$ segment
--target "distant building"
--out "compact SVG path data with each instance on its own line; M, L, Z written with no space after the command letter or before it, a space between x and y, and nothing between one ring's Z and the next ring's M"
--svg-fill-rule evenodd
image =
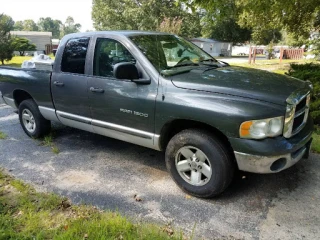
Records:
M52 34L51 32L47 32L27 31L10 31L11 35L14 36L26 38L32 43L36 45L37 51L38 52L49 54L52 50Z
M232 49L232 54L235 55L249 55L250 47L250 45L244 45L240 46L233 46Z
M201 48L212 56L215 57L219 56L223 56L228 57L232 55L232 43L230 42L225 42L217 41L212 39L200 38L194 38L190 40L192 42Z
M52 39L52 49L57 49L60 43L60 40L58 39Z

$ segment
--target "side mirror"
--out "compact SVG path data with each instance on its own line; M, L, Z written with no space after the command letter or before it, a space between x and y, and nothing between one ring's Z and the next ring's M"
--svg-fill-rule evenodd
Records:
M114 76L115 78L120 79L129 79L134 82L138 84L150 84L152 80L148 79L139 79L139 75L137 67L133 64L129 62L121 62L123 63L118 63L114 65L114 71L113 69Z
M114 65L114 71L113 69L114 75L114 77L118 79L131 79L129 80L139 79L139 74L137 68L134 64L127 62L121 62L123 63L118 63Z

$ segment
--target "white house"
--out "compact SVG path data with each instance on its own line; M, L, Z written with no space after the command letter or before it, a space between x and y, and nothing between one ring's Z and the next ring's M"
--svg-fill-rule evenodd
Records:
M217 41L212 39L200 38L194 38L190 40L192 42L214 57L220 56L224 56L228 57L232 55L232 43L230 42L225 42Z
M48 49L51 49L52 47L52 34L51 32L47 32L27 31L10 31L11 35L14 36L25 38L26 38L32 43L36 45L37 51L37 52L42 53L47 53Z

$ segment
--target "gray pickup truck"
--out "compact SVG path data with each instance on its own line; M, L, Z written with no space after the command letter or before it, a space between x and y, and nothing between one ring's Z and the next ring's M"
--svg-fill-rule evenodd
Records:
M31 137L41 137L50 131L50 121L56 121L68 126L118 139L160 151L165 151L166 166L174 181L185 191L197 197L212 197L221 193L228 187L236 169L257 173L277 173L297 163L300 159L308 157L312 137L313 123L309 116L310 94L312 87L309 83L290 77L252 69L230 66L213 58L195 45L175 35L153 32L127 31L107 31L72 34L64 37L58 49L52 71L21 69L5 67L0 67L0 87L1 95L5 103L19 110L19 116L22 128Z

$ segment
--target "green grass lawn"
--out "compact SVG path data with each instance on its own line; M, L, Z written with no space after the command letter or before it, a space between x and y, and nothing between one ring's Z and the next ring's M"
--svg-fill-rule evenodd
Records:
M5 61L5 65L4 66L16 67L20 68L23 62L23 61L28 60L29 60L33 57L31 56L17 56L13 57L11 61ZM0 65L2 65L1 62Z
M16 67L21 68L22 63L26 60L29 60L34 57L30 56L15 56L9 61L5 61L5 65L3 66ZM54 59L54 58L53 54L48 55L53 59ZM2 65L1 63L0 61L0 65Z
M0 239L100 239L144 239L148 240L153 239L188 239L180 232L176 232L169 226L160 226L144 223L134 223L116 212L105 212L91 206L74 206L66 199L53 194L41 193L36 192L34 188L15 179L6 174L0 168Z
M281 74L285 74L289 69L291 63L296 63L300 64L313 62L309 60L303 60L305 59L298 60L284 59L280 65L279 60L280 59L273 59L269 60L255 60L257 61L253 64L245 63L229 63L234 66L238 66L252 68L265 70Z

